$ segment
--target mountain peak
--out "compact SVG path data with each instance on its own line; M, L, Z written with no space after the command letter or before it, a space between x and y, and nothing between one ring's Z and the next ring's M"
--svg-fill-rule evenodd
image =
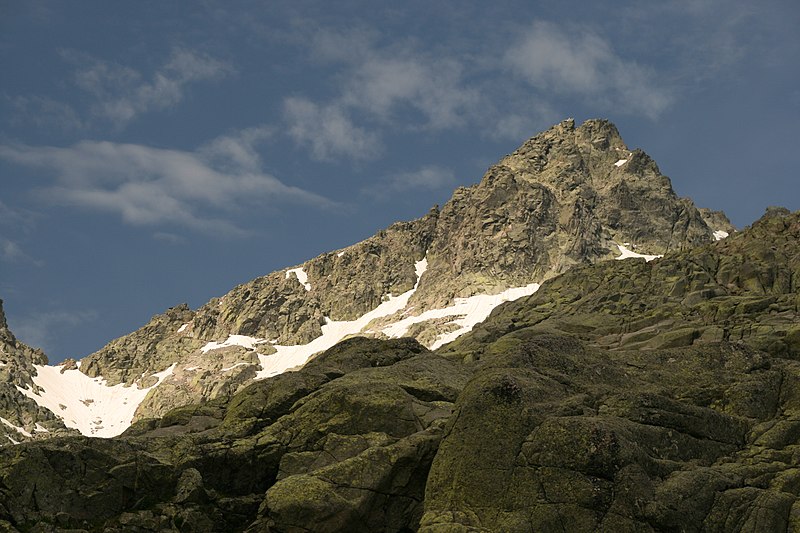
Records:
M479 184L458 188L448 202L416 220L396 223L361 242L260 277L239 286L194 311L181 304L154 318L140 329L114 341L82 360L79 368L43 373L122 387L131 398L123 412L102 406L100 399L59 414L96 436L124 430L136 410L135 418L157 416L176 406L230 396L249 382L299 367L316 354L351 335L391 337L411 336L433 350L467 332L503 302L534 293L543 282L577 265L630 256L649 257L714 241L714 230L690 200L678 198L652 159L640 150L628 150L615 125L604 119L591 119L578 126L569 118L524 142L518 149L488 169ZM46 383L43 394L30 390L29 396L44 405L55 405L56 394L65 389Z
M606 119L589 119L575 130L577 138L589 140L594 145L604 148L611 145L615 140L622 144L622 138L616 126L610 121ZM624 144L620 147L624 148Z

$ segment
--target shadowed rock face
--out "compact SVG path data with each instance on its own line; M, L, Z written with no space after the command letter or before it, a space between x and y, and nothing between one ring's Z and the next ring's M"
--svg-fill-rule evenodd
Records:
M505 305L469 335L433 354L413 340L349 339L317 357L302 369L249 385L231 399L178 408L161 419L141 420L119 438L105 440L65 437L0 450L0 518L7 529L21 531L267 531L274 532L337 531L438 532L493 531L792 531L800 527L800 363L793 342L798 321L800 214L772 213L740 234L713 245L675 253L651 263L633 259L581 268L551 280L535 296ZM708 338L709 329L750 332L740 337ZM689 327L702 330L698 336L681 333ZM658 328L646 326L658 312Z
M52 527L110 531L155 530L240 531L248 527L294 530L311 520L320 531L345 531L405 530L420 520L428 470L442 436L442 427L469 375L462 364L438 357L411 339L384 341L358 338L343 342L315 359L302 372L288 373L251 385L226 404L211 403L174 410L162 419L139 422L119 439L62 438L45 441L41 446L0 449L0 516L5 526L24 531L49 523Z
M591 349L570 339L519 332L503 340L504 350L488 356L460 396L429 474L421 532L481 530L493 531L625 531L668 530L785 531L796 493L785 492L781 478L796 475L791 452L777 453L757 442L761 431L774 425L774 410L794 407L781 402L781 380L798 380L800 365L786 360L765 370L763 357L746 349L722 346L655 352L645 356ZM659 380L667 364L675 375L671 380ZM761 501L770 501L769 510L757 514ZM755 400L748 392L759 389L764 394ZM782 440L778 448L785 450L788 443Z

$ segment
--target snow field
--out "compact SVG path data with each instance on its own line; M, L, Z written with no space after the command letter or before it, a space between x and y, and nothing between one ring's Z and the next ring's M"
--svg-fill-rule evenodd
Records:
M121 385L109 386L103 378L92 378L75 369L62 371L62 367L35 365L37 375L33 382L44 391L40 393L18 387L21 392L60 417L68 427L76 428L84 435L98 437L112 437L118 435L130 426L135 412L150 390L160 384L172 374L176 367L177 362L165 371L155 374L159 382L145 389ZM427 258L415 263L416 282L413 288L397 296L389 294L379 306L353 321L334 321L326 318L321 336L304 345L278 345L268 340L241 335L229 335L225 341L208 343L199 350L204 353L231 346L239 346L255 351L262 369L257 372L256 379L264 379L301 366L316 354L332 347L346 337L362 333L373 320L391 316L407 309L409 300L418 288L421 277L427 269ZM430 348L435 349L459 337L487 318L493 309L502 303L532 294L540 287L535 283L523 287L513 288L496 295L478 295L467 298L458 298L450 307L426 311L418 316L407 316L372 333L382 333L392 338L404 336L413 324L437 318L450 317L451 323L459 326L456 330L439 336ZM287 278L293 272L306 289L310 290L305 273L301 268L286 270ZM277 351L269 355L258 353L258 346L269 343ZM220 371L227 372L252 362L236 362ZM183 368L186 372L200 369L195 366ZM182 325L177 332L183 332L189 325ZM36 431L47 431L38 425Z
M131 425L134 413L149 391L160 383L174 371L175 363L167 369L154 375L159 381L151 387L141 389L136 386L126 386L122 384L108 386L103 378L92 378L75 369L62 371L62 366L33 365L38 373L33 379L34 383L44 391L38 394L29 389L17 386L18 390L41 406L48 409L61 418L67 427L78 429L83 435L98 437L112 437L120 434Z

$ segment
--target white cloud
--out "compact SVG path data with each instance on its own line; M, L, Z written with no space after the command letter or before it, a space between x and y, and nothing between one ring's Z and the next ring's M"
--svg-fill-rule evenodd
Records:
M37 214L23 209L15 209L0 201L0 237L0 262L11 263L25 263L40 266L44 265L43 261L35 258L25 252L19 243L18 236L29 234L34 225Z
M286 185L276 178L261 171L261 164L252 144L263 137L265 129L244 130L241 135L229 135L215 140L195 151L170 150L139 145L108 142L84 141L67 148L18 145L0 145L0 157L23 166L42 169L56 175L54 184L37 190L42 197L54 204L116 213L128 224L139 226L177 225L212 234L241 235L247 233L231 221L232 216L247 206L292 202L325 207L333 204L329 200L299 188Z
M393 176L390 182L393 188L399 190L432 190L450 186L455 182L455 176L451 170L438 166L433 165L423 167L417 171L411 172L400 173Z
M0 235L0 261L7 263L18 263L31 264L37 267L42 267L45 263L41 260L33 257L23 250L21 246L17 242Z
M12 123L18 124L23 122L36 125L41 128L49 128L54 126L65 131L80 130L84 125L77 112L69 105L51 98L34 95L29 96L19 96L12 98L7 97L10 102L13 114Z
M655 119L670 104L671 96L667 90L658 84L653 71L632 61L619 57L606 40L591 31L569 32L552 23L536 21L519 41L508 49L504 57L506 67L538 89L555 94L578 95L590 98L593 104L600 104L621 112L640 113Z
M313 156L317 159L326 160L341 156L346 156L353 159L369 159L378 155L381 149L380 141L365 130L354 125L344 109L339 105L320 106L304 98L292 97L284 100L284 117L288 125L288 134L296 143L310 145Z
M74 77L75 85L87 92L101 98L108 99L115 97L117 93L129 90L133 86L140 85L142 82L140 73L134 69L116 63L104 61L79 54L64 52L63 56L74 61L78 61L87 64L75 72Z
M548 102L515 95L515 97L509 97L508 101L514 105L491 114L491 120L487 119L483 133L494 140L508 140L517 142L528 137L546 128L564 118L562 114L555 110Z
M364 110L382 119L394 122L408 118L408 108L417 111L424 119L423 127L434 129L448 128L465 124L465 118L472 114L479 101L477 92L465 86L462 77L462 65L454 59L435 59L407 52L394 56L375 50L358 65L350 76L342 98L343 103L350 108Z
M271 128L261 126L242 130L232 135L223 135L202 146L198 149L208 161L212 162L215 167L229 171L234 171L241 169L253 172L258 172L262 165L261 157L255 147L260 142L272 136L273 132Z
M363 193L378 199L386 199L395 193L411 191L426 191L452 187L456 180L453 172L449 169L434 165L427 165L415 171L398 173L390 176L381 182L364 189Z
M18 244L4 237L0 236L0 257L3 261L12 262L22 259L25 255L22 251Z
M374 45L374 33L355 30L350 33L318 32L311 41L313 59L324 63L331 62L344 66L338 72L339 92L326 103L320 104L301 97L291 97L284 100L284 116L288 126L288 133L296 143L311 146L313 155L318 159L330 159L339 156L361 159L375 157L380 150L381 143L377 128L389 126L395 128L436 130L461 126L474 119L481 102L480 92L464 83L463 64L453 57L437 57L410 46L382 48ZM356 118L373 128L371 133L355 123Z
M233 72L233 68L224 62L202 53L181 48L175 48L166 62L147 79L138 71L130 67L107 61L100 60L72 52L62 52L65 58L85 64L75 72L75 83L81 88L95 97L96 101L91 106L92 115L111 121L120 128L143 113L173 107L182 101L188 84L199 81L219 79Z

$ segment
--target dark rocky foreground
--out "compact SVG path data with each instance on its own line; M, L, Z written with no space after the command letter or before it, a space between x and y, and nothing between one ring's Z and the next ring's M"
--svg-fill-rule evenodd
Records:
M478 531L792 531L800 529L800 221L800 214L774 211L750 228L719 243L673 254L652 263L631 259L577 268L546 283L534 296L503 306L471 334L433 354L413 340L349 339L313 360L303 369L250 385L228 401L218 400L174 410L161 419L142 420L117 439L65 437L0 449L0 524L10 531L393 531L457 532Z

